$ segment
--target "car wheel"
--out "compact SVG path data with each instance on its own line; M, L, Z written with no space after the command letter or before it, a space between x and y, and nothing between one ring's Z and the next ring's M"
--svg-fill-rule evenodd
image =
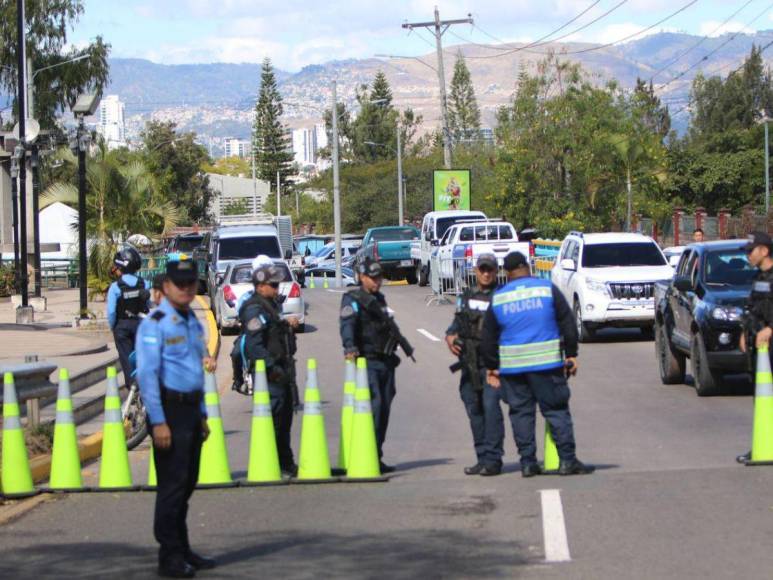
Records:
M686 358L683 354L674 353L670 345L667 329L665 325L661 324L655 324L655 349L658 362L660 377L663 384L677 384L684 383L686 362Z
M421 265L421 262L419 262L416 267L419 286L424 287L428 285L429 277L429 265L426 268Z
M581 307L579 301L576 301L574 309L575 319L578 337L579 342L589 342L595 337L595 333L587 324L583 322Z
M722 375L709 367L706 355L705 346L700 333L696 333L693 337L691 344L691 362L693 378L696 391L699 396L709 396L717 394L720 391Z
M417 283L418 277L417 271L415 270L409 270L405 272L405 277L409 285L413 285Z

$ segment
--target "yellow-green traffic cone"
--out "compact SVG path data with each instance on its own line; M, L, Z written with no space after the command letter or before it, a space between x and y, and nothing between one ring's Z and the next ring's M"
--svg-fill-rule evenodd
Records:
M315 289L316 287L315 282L315 278L313 274L311 275L310 276L310 281L309 288L311 289Z
M105 406L102 449L99 482L99 488L112 490L133 489L132 479L121 409L116 367L107 367L107 387L105 401Z
M323 480L331 478L331 470L323 416L321 405L321 398L317 378L317 368L316 359L310 358L307 364L307 379L304 397L303 416L299 460L298 480Z
M367 363L365 358L361 357L357 359L355 399L354 404L352 425L351 448L349 463L347 467L347 479L367 479L380 478L380 464L378 454L367 372Z
M270 483L282 481L275 436L266 372L265 360L256 360L253 384L253 409L249 461L247 477L247 483Z
M750 465L759 464L773 464L773 376L771 369L768 346L758 348L757 353L752 444L750 461L746 463Z
M207 422L209 429L209 436L202 446L200 458L200 467L198 477L198 486L232 486L233 482L229 465L226 442L217 387L216 378L212 373L206 372L205 377L205 401L207 412Z
M323 287L323 289L327 289L329 288L328 277L326 272L324 272Z
M147 482L145 489L155 489L157 486L157 477L154 454L154 445L151 439L151 445L149 451L149 462Z
M19 406L12 373L6 371L4 375L3 405L2 456L0 489L6 497L22 497L36 494L31 474L25 440L19 414Z
M356 386L356 368L353 360L345 360L345 375L339 442L338 467L343 470L347 469L350 456L353 412Z
M544 456L544 472L557 472L559 467L559 457L556 445L551 432L549 424L546 419L545 424Z
M81 491L83 487L76 429L73 414L73 409L69 381L69 374L67 369L60 369L58 391L56 407L56 416L49 488L53 490L64 491Z

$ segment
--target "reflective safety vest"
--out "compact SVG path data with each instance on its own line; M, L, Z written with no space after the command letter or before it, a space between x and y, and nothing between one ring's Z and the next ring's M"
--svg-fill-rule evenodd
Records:
M564 365L560 343L560 331L557 323L551 285L550 281L528 277L512 281L495 292L492 301L493 312L500 326L499 354L501 374L517 374L555 369Z

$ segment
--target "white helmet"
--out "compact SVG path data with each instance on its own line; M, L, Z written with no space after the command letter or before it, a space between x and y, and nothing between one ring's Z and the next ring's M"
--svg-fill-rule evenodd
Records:
M274 264L273 260L265 254L261 254L256 257L252 262L251 266L253 272L259 268L265 266L273 266Z

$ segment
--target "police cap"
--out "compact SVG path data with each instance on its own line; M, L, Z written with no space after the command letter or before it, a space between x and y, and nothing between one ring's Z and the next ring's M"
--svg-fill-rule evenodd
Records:
M266 264L260 266L253 271L252 280L255 285L263 284L280 283L285 280L283 274L275 265L271 264L271 265Z
M195 282L198 278L198 273L196 263L191 260L186 254L178 254L169 258L166 267L166 274L169 280L178 286L184 286Z
M498 264L497 259L495 255L491 253L484 253L479 256L476 263L476 267L479 269L484 268L490 268L495 270L498 268Z
M759 246L766 246L769 250L773 250L773 240L767 233L759 231L751 233L748 237L748 242L745 247L746 251L750 251Z
M381 264L377 261L369 257L366 257L359 261L357 267L357 273L360 275L365 275L372 278L378 278L383 276L383 270Z
M515 270L522 266L528 266L528 261L526 257L520 252L515 251L509 253L504 259L504 267L505 271L510 272Z

